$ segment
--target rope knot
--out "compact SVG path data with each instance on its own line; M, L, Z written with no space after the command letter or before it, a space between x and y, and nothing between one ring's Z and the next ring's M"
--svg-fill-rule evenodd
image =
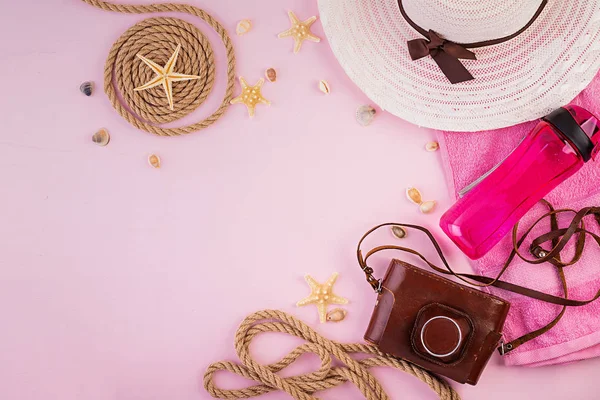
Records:
M313 393L337 386L347 381L353 382L367 400L390 400L381 385L367 369L377 366L390 366L415 376L429 385L439 396L441 400L460 400L458 394L443 380L410 363L381 352L373 345L359 344L340 344L324 338L307 325L294 317L281 311L271 310L263 310L250 315L241 324L235 336L235 346L241 364L223 361L209 365L204 376L204 387L213 397L223 399L238 399L258 396L277 390L284 391L297 400L317 400ZM261 365L252 358L249 352L250 343L257 335L267 332L281 332L304 339L306 342L297 347L279 361L269 365ZM304 353L314 353L321 359L321 366L317 371L300 375L282 378L277 373L296 361ZM257 382L257 384L246 388L234 390L218 388L214 382L214 374L219 371L227 371ZM359 361L350 356L354 353L364 353L370 356ZM345 365L341 367L332 367L333 356Z
M229 107L235 83L235 58L233 45L226 31L221 24L203 10L194 6L183 4L167 3L148 5L134 5L110 3L100 0L82 0L86 3L107 11L139 14L143 13L178 12L198 17L208 24L219 35L227 54L227 83L223 100L214 112L205 119L186 126L167 128L159 125L178 120L196 110L206 99L212 90L216 76L214 54L209 40L196 26L181 19L169 17L148 18L130 27L112 46L106 61L104 71L104 90L116 111L132 125L139 129L162 136L173 136L191 133L207 127L216 122ZM133 89L145 83L153 77L149 68L144 68L136 56L139 53L158 63L164 63L179 43L181 47L181 54L177 64L179 73L201 76L198 80L174 83L173 88L174 111L171 111L163 89L157 87L141 92L134 92Z

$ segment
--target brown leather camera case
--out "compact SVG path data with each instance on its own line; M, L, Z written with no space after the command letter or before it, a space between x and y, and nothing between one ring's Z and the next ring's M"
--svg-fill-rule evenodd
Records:
M437 374L442 375L461 383L476 384L486 364L502 338L502 327L511 304L497 297L454 282L401 261L393 259L389 267L381 288L370 323L365 334L365 340L378 346L380 350L411 362Z

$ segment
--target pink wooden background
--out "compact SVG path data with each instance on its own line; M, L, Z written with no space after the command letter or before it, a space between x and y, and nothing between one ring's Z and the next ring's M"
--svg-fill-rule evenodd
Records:
M292 39L278 40L275 34L288 28L287 10L294 10L302 19L318 13L315 0L189 1L206 9L233 32L238 19L253 19L254 31L243 37L234 36L239 73L252 82L262 76L266 67L276 67L280 78L275 84L265 83L263 94L274 103L269 109L259 104L255 120L249 120L244 106L233 106L217 124L205 131L178 138L160 138L134 129L117 115L102 92L103 63L111 44L130 26L148 16L111 14L74 0L4 1L0 15L2 95L0 101L2 128L0 140L1 223L0 234L0 398L8 400L118 400L209 399L201 386L203 371L210 362L235 358L232 339L237 325L245 315L263 308L279 308L298 316L330 338L342 341L360 341L375 300L354 260L354 244L368 227L388 219L415 222L434 228L440 215L450 205L438 153L426 153L423 148L434 134L381 112L371 127L359 127L352 116L357 107L370 101L350 82L334 58L326 42L306 43L299 55L292 54ZM564 366L533 369L503 367L499 356L494 356L478 387L457 386L464 399L598 399L596 378L600 359ZM348 319L339 324L319 325L314 306L298 309L293 304L309 292L302 278L306 272L323 281L334 271L341 273L336 292L350 299ZM435 399L419 381L399 372L381 369L375 372L394 399ZM209 114L223 93L223 50L208 26L182 15L208 33L216 50L220 83L204 106L187 120ZM295 342L271 338L259 340L252 348L260 362L275 361ZM423 217L403 196L406 186L418 186L426 198L440 201L434 214ZM350 386L320 394L325 399L359 399L361 394ZM113 140L103 149L90 142L92 133L103 126L109 130ZM466 261L446 240L445 245L457 269L469 269ZM78 92L80 82L92 79L98 88L90 99ZM145 160L149 153L159 154L164 164L160 170L151 169ZM327 97L316 89L319 79L328 79L333 92ZM307 355L295 371L317 367L318 360ZM237 380L221 376L220 383L240 386ZM423 241L408 241L431 255ZM322 25L317 21L314 31L323 38ZM287 399L281 392L264 399ZM384 258L376 263L383 274ZM388 234L378 240L392 240Z

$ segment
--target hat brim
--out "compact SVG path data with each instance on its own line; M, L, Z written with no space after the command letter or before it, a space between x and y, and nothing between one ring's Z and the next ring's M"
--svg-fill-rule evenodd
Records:
M348 75L369 98L383 109L403 119L423 127L453 131L478 131L500 128L539 118L568 103L590 83L600 68L600 8L598 0L550 0L541 14L527 30L507 42L475 49L477 60L460 60L476 79L452 85L430 56L412 62L405 42L422 37L402 17L396 0L319 0L320 17L327 37L334 54Z

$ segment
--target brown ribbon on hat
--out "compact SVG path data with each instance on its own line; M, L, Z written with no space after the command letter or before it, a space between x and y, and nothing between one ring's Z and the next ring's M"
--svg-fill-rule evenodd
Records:
M452 84L474 79L472 75L460 61L459 59L469 59L476 60L475 54L458 44L447 40L443 39L430 29L425 39L415 39L407 42L409 53L413 61L424 57L430 55L442 71Z
M476 60L475 54L468 49L476 48L503 43L517 36L526 30L538 17L546 6L548 0L542 0L540 5L533 16L524 27L512 34L501 38L471 43L456 43L443 38L435 32L431 30L425 30L414 22L407 14L403 5L402 0L398 0L398 4L402 15L409 25L425 37L420 39L409 40L407 44L410 57L414 61L430 55L450 82L454 84L474 79L472 75L461 62L460 59L467 59Z

